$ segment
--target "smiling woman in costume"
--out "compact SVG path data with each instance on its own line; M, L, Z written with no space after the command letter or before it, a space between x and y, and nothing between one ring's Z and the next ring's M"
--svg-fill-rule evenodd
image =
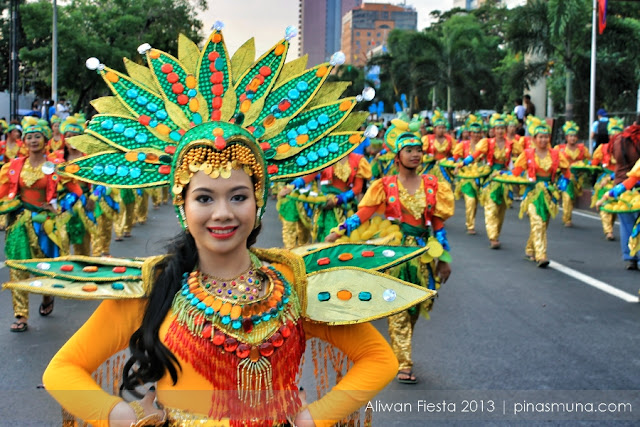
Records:
M381 269L421 253L413 248L394 247L394 254L373 245L329 246L311 251L304 258L287 251L253 249L265 207L269 180L287 180L319 171L346 156L364 137L356 131L361 121L347 119L356 102L354 98L337 99L335 88L323 86L336 61L306 70L304 59L283 63L294 29L288 28L285 37L253 64L251 46L229 59L225 46L219 23L202 50L182 36L179 41L179 59L144 44L138 51L146 55L149 69L126 60L129 77L90 59L87 64L102 76L116 96L93 103L101 114L94 117L85 133L72 141L80 150L91 153L60 168L71 177L124 188L149 187L170 184L182 230L164 256L147 259L141 266L130 260L94 259L93 264L125 262L126 266L86 274L73 257L65 259L68 271L64 276L52 267L48 272L63 289L50 289L46 280L33 292L60 292L69 297L88 298L100 292L106 300L54 358L44 374L44 386L69 412L98 426L187 425L331 425L352 413L374 396L396 374L397 362L381 335L366 321L386 316L433 297L435 293L361 267ZM333 390L307 406L297 388L306 339L315 337L341 349L353 364ZM155 382L155 390L131 403L102 391L90 375L101 363L128 345L132 355L124 367L124 389L131 389L143 383ZM315 352L314 359L329 357L329 351ZM83 279L106 284L77 285ZM8 286L28 288L29 283L13 283ZM127 270L128 280L115 274ZM312 120L319 126L301 126ZM291 138L292 132L300 133L301 138Z

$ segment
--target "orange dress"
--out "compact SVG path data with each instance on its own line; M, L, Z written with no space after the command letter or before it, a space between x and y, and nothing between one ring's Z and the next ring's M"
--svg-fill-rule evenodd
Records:
M282 319L290 328L291 334L270 357L275 395L274 399L288 391L297 395L297 381L305 340L317 337L341 349L354 364L336 386L329 393L307 406L317 426L330 426L362 406L390 381L397 371L397 362L384 338L369 323L335 327L311 322L300 316L299 307L288 320ZM144 299L104 301L85 324L57 353L44 373L43 382L47 390L66 410L95 426L108 426L108 416L115 405L124 399L106 392L92 379L91 374L110 356L128 347L130 337L140 326L146 303ZM175 315L170 310L158 331L160 339L174 354L181 366L175 385L167 373L156 383L157 399L169 412L170 425L202 425L197 422L178 424L179 419L186 420L189 414L203 414L198 420L207 419L207 414L225 412L239 399L236 382L237 351L224 352L221 347L212 350L213 345L199 343L199 337L190 334L182 335L176 352ZM287 264L270 264L291 283L295 278L293 271ZM300 409L299 404L293 402L279 406L280 411L289 408L292 419ZM242 421L223 417L215 425L235 425ZM291 293L292 305L297 307L297 292ZM212 383L228 384L225 389L217 389ZM276 390L276 384L282 385L286 389ZM279 367L278 363L286 363L287 369Z

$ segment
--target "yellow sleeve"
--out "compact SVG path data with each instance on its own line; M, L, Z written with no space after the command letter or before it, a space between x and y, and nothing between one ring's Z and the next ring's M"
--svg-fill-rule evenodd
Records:
M514 172L512 173L515 175L520 175L522 172L527 170L527 163L526 154L523 150L519 155L516 160L513 168ZM518 170L517 173L515 170Z
M105 300L87 321L67 342L58 352L49 364L43 375L43 383L46 389L67 411L97 427L108 426L108 417L113 407L123 399L105 392L93 379L91 375L104 361L117 352L127 348L131 335L140 325L147 300L137 299L133 300Z
M319 338L330 343L340 349L354 364L336 386L320 399L310 404L308 408L315 423L316 427L329 427L366 404L370 400L392 380L398 371L398 362L388 343L372 325L368 323L342 326L331 326L309 322L304 322L304 328L307 338Z
M518 156L524 151L523 138L520 138L516 140L514 139L512 150L512 152L514 156Z
M640 160L638 160L633 167L630 172L627 173L627 176L636 178L640 178Z
M603 145L598 145L598 146L593 153L592 158L592 160L596 162L596 163L593 164L599 164L601 163L603 158L602 149Z
M588 149L583 145L582 149L583 149L585 161L587 161L591 159L591 154L590 154Z
M453 192L449 183L443 180L438 180L438 188L436 196L436 204L435 209L434 216L440 217L442 220L446 220L454 215L455 205L454 196Z
M372 182L361 200L358 205L358 208L376 206L382 205L386 203L386 196L383 184L382 179L379 179Z
M477 155L481 154L485 156L488 150L488 138L483 138L476 144L475 151L476 152L472 153L475 159L476 158L477 160Z
M460 158L463 156L464 152L464 147L462 143L460 142L453 147L452 152L452 156L456 158Z
M0 198L6 197L9 192L9 177L10 163L5 163L0 170Z
M569 161L563 152L559 152L559 166L558 164L559 169L567 169L570 167L570 163Z
M372 176L371 166L370 163L365 159L367 158L362 157L359 162L358 167L358 169L356 173L356 178L370 179Z

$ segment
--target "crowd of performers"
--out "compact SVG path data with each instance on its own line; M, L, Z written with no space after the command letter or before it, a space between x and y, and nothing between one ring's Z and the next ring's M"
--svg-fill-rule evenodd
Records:
M552 147L549 125L530 115L525 123L527 136L516 134L520 122L511 114L495 114L486 120L475 114L470 115L456 137L449 129L445 116L437 109L428 128L422 118L401 115L386 126L379 124L377 135L369 133L369 144L363 144L339 162L321 171L273 188L282 225L283 245L287 249L324 241L354 242L380 238L392 243L412 246L441 245L440 257L424 256L393 268L390 273L401 279L435 290L449 277L451 258L445 223L454 213L454 200L463 198L466 232L475 236L478 204L484 207L485 227L490 249L499 249L501 231L507 210L514 200L521 201L519 215L529 217L530 233L525 246L525 257L544 269L549 263L547 248L547 226L562 204L564 225L571 228L574 205L586 182L597 172L591 207L609 202L611 197L631 200L631 190L640 177L640 166L635 166L624 183L615 179L616 161L611 142L597 147L592 157L584 144L578 143L578 126L572 121L563 125L565 143ZM4 135L0 145L0 158L4 165L0 171L0 226L6 230L6 259L52 258L63 255L109 256L112 232L117 242L131 236L132 226L146 222L150 196L155 209L168 201L168 189L136 190L118 189L60 178L55 171L55 164L73 160L83 155L65 140L84 132L85 118L77 114L62 121L54 115L49 122L32 118L9 124L0 122ZM389 318L389 332L393 349L400 363L397 381L410 384L418 382L412 371L411 344L413 329L421 313L427 317L434 300L429 300L421 305ZM640 229L635 216L626 219L621 244L624 259L637 264L636 253L640 247ZM12 291L15 320L10 331L21 332L28 328L28 293ZM605 239L614 240L615 209L599 209ZM608 130L612 141L624 131L622 121L611 117ZM39 310L40 315L47 316L53 311L54 297L44 297ZM11 280L22 279L20 271L11 270Z
M66 140L84 133L86 119L81 114L61 120L55 115L47 121L28 116L20 122L0 122L3 137L0 143L0 214L0 228L6 230L5 249L6 259L52 258L71 254L89 256L110 256L112 236L114 230L116 242L130 236L133 224L143 224L147 221L149 196L155 208L168 201L168 190L163 188L150 190L119 190L108 187L62 178L56 173L56 164L79 158L84 155ZM28 292L12 291L13 309L16 320L9 329L14 332L22 332L28 329L29 305ZM48 316L54 309L54 297L45 296L39 308L39 315ZM29 273L11 270L9 279L18 280L27 277Z
M435 240L444 248L439 258L421 257L389 271L394 276L431 289L438 289L449 277L451 256L444 222L454 214L454 199L464 199L466 233L475 236L478 204L484 207L485 227L490 249L500 249L500 236L506 213L514 200L520 201L519 217L529 216L530 234L524 248L525 258L543 269L549 265L547 249L547 227L562 206L564 227L571 227L574 206L586 183L595 182L591 207L602 205L608 197L619 197L626 192L628 200L634 201L631 190L640 179L640 163L630 172L627 181L615 187L616 158L612 150L613 143L625 130L621 119L610 118L608 128L610 142L598 146L592 155L584 144L578 142L579 126L570 120L561 127L566 141L553 147L551 143L551 129L545 121L530 115L524 124L526 132L517 132L521 127L516 117L509 114L494 114L484 121L477 113L470 115L456 138L443 114L437 109L431 119L432 127L426 128L423 118L401 115L384 127L381 123L377 137L370 140L365 150L355 151L336 165L318 173L295 179L277 191L284 246L288 248L319 242L351 242L382 238L397 244L424 246ZM399 382L413 384L418 380L412 372L411 341L413 330L420 313L428 316L433 300L388 318L391 344L400 364ZM627 231L621 230L621 245L624 259L637 264L636 253L640 247L640 226L636 222L636 213L627 222ZM607 240L614 241L613 226L616 218L615 207L609 203L609 209L599 209L604 235Z

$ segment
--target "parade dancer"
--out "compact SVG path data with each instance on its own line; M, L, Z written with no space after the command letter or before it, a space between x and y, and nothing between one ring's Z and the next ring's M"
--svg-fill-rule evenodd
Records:
M124 188L115 190L115 200L119 205L119 212L114 222L115 241L121 241L132 236L131 232L135 222L136 216L136 201L135 190L127 188Z
M524 172L531 183L525 192L525 196L520 209L520 219L526 212L529 217L530 225L530 233L525 250L526 259L537 263L538 267L545 268L549 265L547 253L547 230L549 219L557 214L559 194L558 189L562 191L566 189L570 179L569 164L564 155L554 148L550 147L550 127L538 119L535 125L529 130L532 140L533 147L527 149L517 158L512 171L513 176L519 176Z
M431 118L434 128L434 134L428 134L422 137L423 147L424 153L432 157L437 161L451 157L455 141L447 132L448 122L440 110L435 110L432 119Z
M495 137L482 139L477 145L475 151L464 159L463 165L467 165L480 159L491 167L493 173L485 181L480 191L479 201L484 206L485 216L485 225L491 249L499 249L501 245L499 239L507 208L512 204L509 186L500 182L494 181L493 177L498 176L500 171L508 170L514 151L514 142L505 137L506 123L504 116L497 113L490 117L490 125L495 133Z
M4 204L12 204L12 211L8 214L9 218L5 246L5 255L7 260L38 258L50 258L58 256L66 246L64 216L60 214L58 203L58 191L59 177L55 170L54 158L46 156L46 142L51 135L45 121L32 121L24 127L24 146L29 150L27 157L18 157L3 166L0 172L0 197ZM12 290L13 309L16 320L9 329L13 332L22 332L28 330L29 303L28 292ZM53 310L54 298L48 296L43 298L39 311L40 315L49 316ZM65 190L72 192L78 197L83 193L77 184L70 181L65 184ZM29 272L10 270L11 281L29 278Z
M282 225L282 234L283 244L285 249L292 249L299 246L311 243L311 223L314 213L312 208L307 204L286 197L294 190L299 190L307 187L309 183L313 181L315 175L304 177L298 177L279 191L278 196L277 209Z
M342 235L349 235L377 212L384 212L385 217L399 222L403 236L402 245L424 246L427 242L434 245L439 242L445 250L439 260L418 258L393 269L389 273L403 280L435 290L448 279L451 270L449 264L450 260L448 243L444 223L454 212L454 202L452 190L448 183L439 181L434 175L418 174L422 156L422 142L412 133L404 133L393 143L399 174L385 177L372 183L358 206L358 211L344 222L327 237L327 241L335 241ZM431 308L431 302L418 306L389 317L389 333L393 350L400 364L397 379L400 383L417 384L417 377L413 374L412 345L412 337L415 326L421 312L426 315Z
M139 273L145 289L130 296L108 284L104 291L121 297L103 302L87 322L56 355L44 374L43 385L68 411L95 426L191 425L270 426L332 426L346 418L345 423L360 424L355 413L392 379L398 365L381 335L365 321L397 313L405 303L416 304L433 297L434 292L415 288L383 273L373 274L362 268L323 267L285 250L252 248L260 231L270 179L289 180L319 171L348 153L363 137L353 119L333 132L356 104L355 98L324 100L319 109L307 108L335 65L343 63L342 59L284 78L275 86L282 69L293 30L235 80L218 23L201 52L194 43L181 40L181 60L147 45L140 48L151 68L132 79L93 60L88 63L105 79L121 107L105 108L89 126L90 131L100 134L112 149L92 154L107 166L125 165L142 186L171 185L174 205L182 228L166 255L147 259L140 268L128 267L127 274ZM130 346L122 374L123 390L140 392L139 384L156 383L141 399L128 402L103 390L90 375L106 358ZM328 377L328 361L350 368L339 374L337 387L307 405L298 384L307 339L318 338L310 353L320 381ZM132 187L131 174L95 174L87 165L91 157L64 165L62 173L112 186ZM148 137L144 144L125 141L100 126L106 119L115 125L147 122L136 130ZM152 110L136 100L139 95L160 103L167 113L155 127L143 118ZM300 131L306 151L292 150L287 135L290 130ZM385 305L381 289L397 289L398 305ZM159 163L145 156L156 149L170 156ZM198 88L176 96L172 72L183 87ZM300 130L300 122L306 123L323 114L329 119ZM268 134L261 133L274 125L275 111L284 124ZM355 313L349 308L356 298L368 314ZM318 289L310 272L322 274ZM124 104L129 108L127 117L122 114ZM255 120L249 120L252 103ZM335 264L338 258L325 252ZM104 275L114 278L110 268ZM281 157L273 157L272 147Z
M0 153L2 157L2 163L8 163L12 160L19 157L26 157L30 151L21 140L23 126L16 121L12 121L9 125L6 134L6 140L0 143Z
M91 197L91 184L84 182L78 183L83 193L79 198L74 193L70 193L60 200L60 204L64 211L69 211L71 216L66 225L69 242L73 247L73 253L76 255L83 255L87 256L91 255L91 245L93 236L96 234L96 219L94 213L95 203ZM75 148L73 137L80 135L84 132L84 122L78 122L77 116L69 116L61 123L60 128L63 138L63 149L53 152L52 156L56 156L66 162L73 161L85 155ZM68 248L65 252L69 253Z
M335 227L355 211L357 207L357 198L363 191L365 183L371 178L371 166L362 155L351 153L343 159L320 172L320 191L327 199L326 204L316 211L313 221L314 225L313 235L315 241L322 242L331 231Z
M52 132L52 136L49 140L47 146L47 152L52 153L56 151L64 149L64 136L60 129L62 122L61 118L56 115L52 115L50 119L51 128Z
M608 126L608 133L610 137L610 142L604 144L598 145L592 156L591 165L596 166L601 166L603 171L597 179L594 185L591 203L591 208L596 207L597 201L601 199L607 192L613 188L613 183L616 167L616 161L612 154L612 142L624 129L622 118L610 118ZM615 241L613 228L617 215L600 209L599 212L605 237L609 241Z
M97 221L95 234L92 237L92 256L110 256L110 247L114 223L118 216L120 205L116 200L117 190L101 185L97 185L92 188L91 198L95 203L94 215Z
M455 196L458 200L462 195L465 203L465 225L467 230L467 234L472 235L477 234L475 226L480 180L476 178L472 179L456 178L458 182L455 187ZM469 131L470 139L462 141L455 146L453 152L453 157L456 162L466 158L476 151L476 145L481 140L483 123L481 118L476 115L470 115L465 124L465 128Z
M567 121L562 128L565 134L566 144L561 144L556 147L566 158L569 162L570 166L577 163L585 162L589 162L591 157L588 148L583 144L577 144L579 128L575 122ZM581 174L577 175L571 172L571 177L566 189L562 191L562 202L563 214L562 219L565 227L572 227L572 217L575 201L582 193L585 175Z

